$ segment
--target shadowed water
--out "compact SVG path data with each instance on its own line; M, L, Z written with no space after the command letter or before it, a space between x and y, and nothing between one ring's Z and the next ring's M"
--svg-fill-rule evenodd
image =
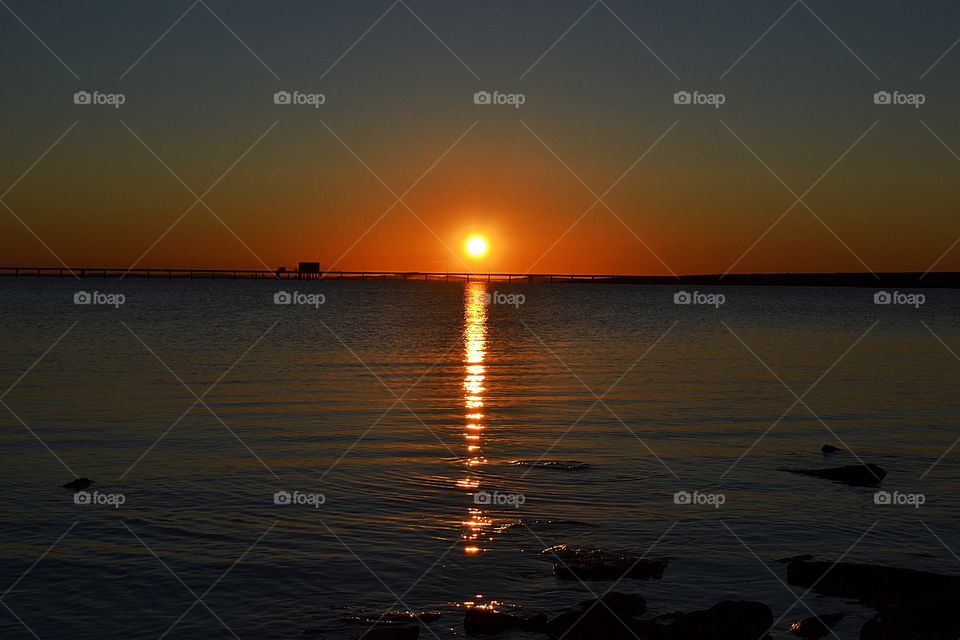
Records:
M874 305L872 289L722 287L723 306L677 305L670 287L349 282L308 283L11 279L0 283L0 389L11 387L0 407L3 500L0 507L0 590L0 637L38 638L296 638L309 629L332 638L357 636L367 628L346 618L405 608L443 613L429 628L438 636L462 635L463 602L498 601L553 615L614 583L560 581L541 549L561 543L670 561L662 580L623 580L616 589L643 593L654 615L709 606L725 598L761 600L783 617L774 635L783 638L790 621L810 614L786 585L782 557L804 554L959 573L957 508L958 450L941 457L959 438L957 381L960 363L947 347L960 350L957 292L928 289L924 306ZM875 504L874 491L783 472L781 468L853 464L875 462L887 471L883 490L924 494L922 507ZM809 595L805 600L817 613L846 610L837 635L853 638L870 611L858 605ZM101 495L123 494L123 505L77 505L63 484L75 476L92 478ZM126 295L121 308L72 304L79 289ZM320 306L273 304L280 288L326 297ZM722 506L675 504L678 491L722 496ZM826 459L819 452L825 442L851 450ZM307 504L275 504L276 492L287 492Z

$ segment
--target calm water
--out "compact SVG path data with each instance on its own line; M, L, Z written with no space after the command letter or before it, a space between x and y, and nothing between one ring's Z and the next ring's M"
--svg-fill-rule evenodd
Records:
M765 601L779 617L795 603L777 558L805 553L848 559L960 573L960 563L941 542L960 552L960 446L922 477L960 435L960 363L933 334L960 351L959 293L929 290L922 308L873 305L873 290L745 288L700 289L727 296L723 307L675 305L670 287L342 282L287 284L252 282L19 280L0 281L0 387L13 414L0 406L3 499L0 503L0 571L5 604L40 638L297 638L308 628L346 639L365 630L343 620L352 608L440 610L445 615L430 627L440 638L461 634L462 603L482 598L554 614L590 595L582 584L557 580L540 549L565 542L672 560L662 581L625 580L617 589L643 593L654 614L704 607L730 597ZM873 492L786 473L780 467L856 463L852 453L825 462L818 450L826 441L841 444L889 471L883 488L925 495L923 507L874 505ZM123 493L122 507L76 505L63 484L75 475L93 478L101 495ZM847 610L837 634L855 638L867 609L811 595L805 601L817 612ZM123 307L73 305L79 289L126 295ZM273 304L279 288L326 296L322 306ZM674 504L677 490L724 495L721 508ZM12 612L0 607L0 638L33 638ZM584 470L532 469L511 462L541 458L591 464ZM325 504L274 504L277 491L324 494ZM484 304L484 293L525 295L523 305ZM503 504L477 505L473 494L495 491ZM798 604L778 626L810 613ZM62 335L62 339L25 377L19 378ZM600 594L612 583L588 584Z

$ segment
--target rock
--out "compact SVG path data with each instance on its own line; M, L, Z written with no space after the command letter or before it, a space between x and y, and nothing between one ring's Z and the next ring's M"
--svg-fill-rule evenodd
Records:
M816 640L825 636L831 633L831 629L841 620L846 616L844 612L812 616L793 623L791 626L791 632L800 637Z
M773 614L769 607L763 603L748 601L723 601L706 610L698 611L679 615L669 626L669 639L674 640L758 640L767 637L774 623Z
M545 630L547 623L547 617L541 613L525 619L517 615L501 612L485 607L470 607L465 610L464 629L467 635L494 635L513 630L519 630L535 632Z
M626 615L620 615L603 606L598 605L580 608L565 612L549 622L546 631L550 638L568 640L594 640L601 638L608 640L637 640L642 624ZM640 637L646 640L651 636L646 634Z
M844 451L844 450L838 447L834 446L830 444L824 444L821 448L822 454L827 455Z
M883 623L875 619L866 622L861 629L859 636L860 640L901 640L894 625Z
M822 469L781 469L791 473L827 479L852 486L874 486L879 485L887 473L878 466L873 464L855 465Z
M375 625L358 637L358 640L417 640L420 634L420 630L419 626L411 625L385 624L387 625Z
M960 618L956 616L957 604L960 600L960 585L956 585L939 592L915 597L907 601L881 608L876 617L865 624L861 631L861 640L954 640L960 636Z
M63 488L67 488L75 491L82 491L90 487L92 483L91 479L85 478L78 478L74 480L63 485L62 484Z
M594 607L604 607L616 614L622 616L639 616L645 612L647 604L644 598L638 594L630 594L618 592L609 592L598 598L592 599L580 603L580 607L584 610Z
M624 577L644 579L661 578L667 563L662 560L652 560L640 559L624 556L592 555L554 563L554 574L561 579L600 580L617 580Z
M787 580L790 585L813 588L818 594L855 599L875 608L880 608L921 598L927 598L946 591L960 588L960 577L923 571L874 565L799 560L787 565Z

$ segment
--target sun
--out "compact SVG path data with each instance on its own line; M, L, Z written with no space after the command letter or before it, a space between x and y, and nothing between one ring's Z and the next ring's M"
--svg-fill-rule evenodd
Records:
M466 249L469 254L474 257L481 257L487 254L489 248L487 241L484 237L477 235L469 237L466 243Z

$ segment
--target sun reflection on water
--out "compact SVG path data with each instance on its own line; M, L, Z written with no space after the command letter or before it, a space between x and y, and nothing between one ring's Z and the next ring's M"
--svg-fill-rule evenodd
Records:
M486 289L484 283L468 283L465 288L464 317L464 378L463 385L465 416L464 438L466 447L468 470L486 463L482 447L482 435L485 429L484 397L486 390L486 366L487 305L484 298ZM481 508L474 506L468 509L468 517L463 523L465 529L463 536L465 554L476 554L483 550L480 544L484 530L492 524ZM471 494L480 487L479 479L473 474L456 482L459 487L469 490Z

